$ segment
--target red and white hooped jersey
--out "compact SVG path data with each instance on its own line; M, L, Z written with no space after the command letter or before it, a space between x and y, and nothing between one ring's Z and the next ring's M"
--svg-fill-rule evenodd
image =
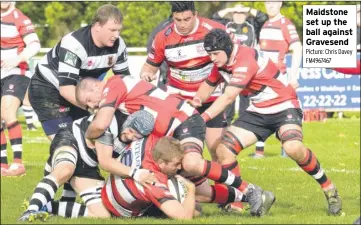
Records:
M271 19L265 22L260 32L260 36L259 41L260 49L266 55L275 63L282 73L286 73L286 67L285 56L289 50L289 46L293 43L300 41L296 28L293 23L282 15L281 16L273 19Z
M110 212L116 216L121 217L134 217L141 216L153 203L158 207L167 200L175 200L175 199L170 192L167 186L167 182L168 178L165 174L161 173L159 168L154 161L151 154L152 150L159 138L154 135L151 135L146 138L133 142L132 145L128 151L135 151L141 153L142 159L142 168L152 170L160 183L156 185L150 185L150 189L145 188L130 178L125 178L125 179L115 175L110 175L105 185L102 190L102 199L103 203ZM134 162L129 162L128 166L139 168Z
M30 19L26 16L19 10L13 7L5 13L1 13L1 61L8 59L17 57L23 50L26 45L24 41L25 37L27 39L29 44L33 41L38 41L38 38L34 31L34 27ZM18 66L5 73L4 71L1 71L1 79L2 79L10 75L22 75L31 76L27 62L21 62Z
M159 88L150 83L131 76L127 76L123 78L120 76L112 76L107 82L103 90L102 99L99 104L99 107L111 106L119 110L125 114L130 114L140 110L145 110L151 113L154 117L156 119L153 133L159 136L170 136L176 128L189 117L197 112L197 110L175 95L170 95Z
M243 89L240 94L249 97L251 103L247 110L263 114L274 114L289 108L300 108L300 104L295 91L288 83L286 75L281 72L269 57L265 56L264 52L242 45L235 45L234 54L230 60L231 64L218 68L214 65L212 72L206 83L214 86L223 80L223 79L227 81L229 86L235 86Z
M217 28L226 29L223 25L214 21L201 17L197 17L196 21L196 25L193 31L187 35L182 35L178 32L174 23L172 23L157 34L152 44L152 48L148 54L147 63L154 66L160 66L164 59L168 65L168 70L167 74L168 78L167 91L168 93L177 94L183 98L190 99L194 97L200 85L209 75L213 66L209 56L203 47L205 35L212 29ZM219 96L222 94L222 88L220 85L207 101L208 102L214 101Z

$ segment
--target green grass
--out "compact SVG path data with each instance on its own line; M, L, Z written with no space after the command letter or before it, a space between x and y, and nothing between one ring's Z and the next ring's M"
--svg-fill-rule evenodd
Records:
M349 119L331 119L324 123L304 123L304 142L318 157L324 170L337 186L343 201L343 207L346 215L342 217L327 216L327 205L323 193L316 182L309 176L299 170L296 164L289 159L280 157L280 145L273 136L266 143L266 158L262 160L254 160L247 156L255 150L253 146L243 151L238 158L241 166L244 179L260 186L275 193L277 200L269 214L261 218L250 218L248 211L243 215L221 213L215 204L203 204L203 216L194 220L185 222L166 219L143 218L133 219L91 219L87 218L73 219L66 219L58 217L53 217L46 223L93 224L160 224L188 223L237 224L349 224L360 216L360 119L353 117ZM1 223L15 223L22 212L21 206L24 199L30 197L37 183L42 177L43 166L48 156L48 142L42 131L30 132L25 130L23 151L24 159L27 170L27 175L20 178L1 178ZM12 156L11 151L7 155Z

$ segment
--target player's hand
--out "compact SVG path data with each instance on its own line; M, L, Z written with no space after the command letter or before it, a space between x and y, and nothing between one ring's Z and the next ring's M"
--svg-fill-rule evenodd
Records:
M86 142L87 147L91 149L95 149L95 142L91 140L86 138L85 140Z
M292 87L296 90L299 86L299 84L297 80L290 80L290 82L289 82Z
M195 97L196 98L191 99L193 100L187 99L186 102L195 108L201 107L202 105L201 101L200 99Z
M143 186L149 189L151 187L148 185L155 185L158 181L154 173L146 169L140 169L132 168L131 175L132 178L137 182Z
M141 79L146 81L150 82L156 79L156 75L151 73L145 72L141 74L140 77Z
M212 119L211 116L207 111L208 110L204 111L201 115L201 116L204 121L204 122L208 123L207 122Z
M191 191L195 191L195 187L194 183L187 179L179 175L175 175L175 177L187 187L187 191L189 192Z
M22 60L21 61L21 57L16 57L14 58L13 58L2 60L1 65L1 69L6 72L7 71L8 71L13 68L19 65Z

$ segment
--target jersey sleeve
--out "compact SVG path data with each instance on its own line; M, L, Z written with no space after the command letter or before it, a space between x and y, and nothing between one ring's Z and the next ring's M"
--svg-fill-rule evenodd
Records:
M111 107L118 108L125 98L127 94L127 88L122 79L118 76L114 76L108 80L103 90L102 96L101 100L99 104L99 108L106 107Z
M290 45L295 42L299 42L300 40L300 39L295 26L292 22L286 19L285 20L283 24L281 21L281 29L284 37L287 43Z
M130 73L128 63L127 49L124 40L121 38L119 38L119 44L117 60L115 64L112 69L114 74L119 74L123 76L130 75Z
M220 83L224 81L224 80L219 71L216 65L213 65L213 67L210 73L210 74L205 81L206 81L207 84L213 87L217 86Z
M171 27L170 27L165 30L163 30L157 33L154 40L153 39L152 45L149 52L148 51L148 56L146 62L153 66L160 67L160 66L165 58L165 47L164 40L168 32L171 32Z
M34 33L35 33L35 29L31 21L28 17L23 14L19 12L20 15L19 16L18 20L16 20L16 25L20 35L21 35L22 39L23 38L28 35Z
M229 86L232 86L244 89L257 73L259 67L257 63L258 56L258 52L254 49L251 49L255 52L252 54L247 54L250 55L246 58L240 58L235 64L232 69L232 75L230 79Z
M156 185L150 185L150 189L145 189L147 188L143 189L146 190L146 196L153 202L151 203L155 204L159 209L163 203L170 200L176 200L172 195L168 188L167 188L165 184L158 184Z
M83 46L70 34L69 34L63 38L60 43L58 56L59 58L58 72L59 86L76 85L79 79L79 75L80 69L82 63L86 58L86 52Z

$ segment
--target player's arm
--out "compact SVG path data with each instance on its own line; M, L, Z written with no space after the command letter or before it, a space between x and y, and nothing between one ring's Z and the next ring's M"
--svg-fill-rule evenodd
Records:
M74 42L76 43L78 42L75 38L70 35L66 35L61 42L59 48L59 62L58 69L59 91L60 95L72 104L82 109L86 109L86 107L78 103L76 99L75 91L77 83L79 79L79 73L83 58L86 58L86 52L78 49L83 49L80 47L74 46Z
M297 78L298 76L298 72L301 64L302 54L302 45L300 41L299 41L292 43L289 48L292 53L292 61L291 68L289 74L290 78L289 76L290 84L295 88L299 87L298 86Z
M130 75L130 71L129 69L128 62L127 49L123 39L121 38L119 38L119 44L117 61L116 62L112 69L114 74L117 75L125 76Z
M286 21L286 23L281 26L281 28L283 35L285 39L289 45L289 51L291 51L292 57L291 68L288 74L289 76L289 81L291 85L294 89L298 87L298 83L297 79L298 75L298 71L301 64L302 52L302 45L299 38L296 28L290 21Z
M106 106L108 107L102 107L98 110L94 119L90 124L86 132L85 138L89 139L93 139L97 138L102 135L109 126L115 113L116 109L117 108L110 106Z
M142 67L141 70L140 74L140 78L149 82L154 81L152 80L156 79L156 74L159 68L159 66L155 66L150 64L147 62L145 62Z
M39 52L41 45L40 47L40 42L38 37L36 33L34 32L24 37L23 40L26 45L26 46L23 51L19 54L19 58L20 57L22 62L25 62L34 56Z
M228 105L232 103L243 89L235 86L231 86L229 85L225 88L225 92L215 100L211 106L202 114L202 116L206 122L214 118L215 117L225 109Z
M155 38L152 43L150 50L148 52L148 56L146 61L143 65L141 69L140 76L140 78L149 82L155 79L156 79L156 74L163 61L165 57L164 52L165 51L164 46L164 31L161 31L156 34Z
M38 37L36 33L35 32L34 27L30 20L30 19L25 16L26 17L21 17L20 19L16 20L16 26L18 30L18 31L22 38L24 43L25 43L25 47L21 53L16 57L7 59L1 61L1 66L2 70L9 70L19 65L19 63L24 62L25 62L34 56L39 52L41 45L40 47L40 42Z
M256 75L259 68L257 61L256 62L255 57L250 54L248 59L238 62L233 67L232 71L232 75L227 86L226 87L224 93L216 99L213 103L202 115L203 118L206 122L215 117L224 110L227 106L233 102L240 93L247 85L254 76ZM256 50L254 50L254 54L256 54Z
M219 72L217 67L214 65L209 76L207 78L200 86L193 100L188 100L188 103L197 108L198 107L202 106L202 103L206 101L211 95L219 84L223 81L223 79Z
M169 200L162 203L161 204L159 208L169 217L173 219L179 219L183 220L188 219L192 219L195 212L195 187L193 183L186 179L178 175L177 174L177 178L185 184L187 188L187 194L183 202L184 203L181 203L176 200Z
M157 180L152 172L146 169L131 168L118 161L112 157L113 151L113 135L109 132L105 132L103 135L95 140L95 147L99 164L102 169L112 174L123 177L128 177L132 178L143 186L148 187L148 184L154 184Z

